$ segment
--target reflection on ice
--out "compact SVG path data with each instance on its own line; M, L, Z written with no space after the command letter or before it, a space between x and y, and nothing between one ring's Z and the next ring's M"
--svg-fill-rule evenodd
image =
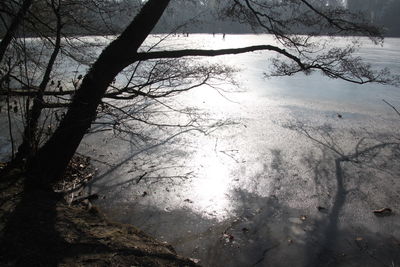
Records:
M376 242L376 233L398 237L399 221L396 216L377 220L369 210L389 205L394 210L400 210L398 199L399 183L398 146L385 147L354 161L344 161L335 166L337 157L332 148L346 155L354 154L358 149L386 142L399 142L399 116L381 100L386 99L396 107L400 107L400 89L390 86L368 85L360 86L337 80L330 80L318 74L264 79L263 73L268 71L268 58L274 53L259 52L239 55L192 59L189 63L197 66L204 62L223 64L240 69L235 76L239 89L219 82L214 88L202 86L192 91L164 101L163 105L151 100L144 104L148 109L151 122L163 124L190 125L189 129L182 126L165 130L151 124L139 129L129 118L125 122L137 133L150 138L131 141L130 133L115 136L105 132L87 136L80 148L82 153L93 156L99 169L99 177L87 187L103 196L98 203L113 219L133 224L159 238L171 242L184 256L201 258L205 266L217 266L226 259L226 266L244 266L272 248L282 257L291 249L299 254L317 250L324 245L319 236L325 226L334 224L338 239L344 240L338 248L349 245L348 237L354 235L354 229L366 228ZM191 34L190 37L171 37L162 42L160 49L170 46L175 49L194 48L232 48L273 42L272 37L267 35L217 35ZM400 73L400 38L388 38L383 47L366 46L357 54L380 67L387 67L395 73ZM336 217L329 213L336 202L338 169L343 172L347 202L342 201L336 211ZM222 232L233 236L236 243L227 245L219 239ZM155 35L146 40L144 50L160 40L161 36ZM8 149L9 140L0 135L0 152ZM243 261L231 257L239 245L243 256ZM131 101L132 113L140 112L141 107ZM168 107L182 111L173 117ZM89 37L94 42L106 43L108 40ZM64 70L71 68L69 62L61 62ZM198 126L203 123L213 125L212 129ZM6 132L7 124L0 124L0 131ZM318 206L326 207L326 214L319 211ZM116 83L126 83L122 76ZM81 67L78 73L83 73L86 67ZM338 38L343 45L347 40ZM229 125L214 124L222 121ZM275 261L268 266L277 266ZM305 214L305 220L298 219Z
M360 86L337 80L329 80L318 74L307 76L299 75L283 78L263 79L262 75L267 65L268 52L260 52L239 55L218 57L206 60L241 68L236 77L241 91L220 83L216 89L204 86L175 98L178 108L191 107L198 111L209 125L219 120L228 120L237 124L226 127L217 127L215 131L208 135L200 135L181 136L177 144L169 142L156 150L149 151L148 157L157 156L161 150L163 155L175 155L177 151L182 151L183 155L174 158L175 164L187 166L183 173L195 172L195 178L183 182L178 186L179 196L164 193L147 202L160 207L177 208L186 207L203 216L212 216L220 220L233 215L232 211L234 204L231 196L237 188L243 188L267 198L277 188L283 187L273 185L288 176L307 171L301 165L299 159L310 146L310 142L302 139L295 133L281 127L291 121L301 121L313 125L332 124L334 128L340 128L343 133L367 127L373 131L389 131L395 114L380 100L387 97L394 105L400 104L400 94L398 88L373 85ZM272 41L272 37L267 35L227 35L225 40L216 36L199 34L188 37L173 37L165 40L161 46L173 45L177 40L186 47L209 48L214 49L258 44ZM368 60L374 60L378 50L381 55L383 66L389 66L393 70L400 69L399 61L392 58L400 58L400 50L395 44L399 43L399 39L389 39L383 48L366 47L359 53ZM153 179L151 185L165 191L165 182L161 179L154 185L157 177L176 177L175 169L157 174L152 168ZM160 36L152 36L147 41L148 45L159 41ZM155 165L161 168L169 161L155 160ZM283 162L276 155L290 156L290 160ZM160 120L164 123L168 120L175 120L161 115ZM121 168L118 180L126 176ZM137 175L138 177L148 170L143 169ZM337 113L343 114L343 119L338 119ZM137 157L126 163L138 161ZM287 169L290 162L292 170ZM188 198L192 203L183 201ZM235 93L228 93L232 88ZM132 194L128 194L128 202ZM238 151L232 154L230 150ZM293 166L299 167L293 171ZM375 116L380 117L377 122ZM282 166L277 167L280 161Z
M120 221L132 223L152 234L157 235L170 242L181 252L190 257L201 258L205 265L214 266L221 261L218 253L223 253L228 262L230 253L237 253L232 247L222 246L218 236L225 231L235 236L235 241L247 255L246 262L253 256L273 247L282 257L290 249L299 254L315 250L320 244L310 245L310 237L319 240L319 232L330 218L327 214L318 211L317 206L324 206L329 213L336 194L335 155L332 151L301 132L296 125L306 125L311 136L346 153L354 151L362 138L367 138L373 144L385 142L398 135L399 117L381 101L383 97L396 106L400 106L400 92L398 88L375 85L360 86L336 80L328 80L317 73L310 76L296 75L292 77L263 79L262 75L268 63L267 59L268 53L260 53L212 58L210 62L223 63L242 68L236 77L240 85L241 92L225 93L228 100L211 88L201 87L178 97L179 108L187 106L199 112L208 124L228 120L233 123L226 127L217 127L206 135L197 131L182 135L136 155L137 147L127 148L126 143L107 137L109 141L98 147L98 137L85 139L85 145L93 143L96 150L93 154L107 154L107 159L116 166L119 160L129 158L101 180L94 182L92 189L108 197L99 203L107 212ZM367 159L366 163L341 162L351 203L344 203L337 226L339 235L351 223L364 227L367 220L369 232L386 234L400 225L389 218L378 222L369 212L372 206L391 205L400 209L399 202L392 203L400 184L391 173L399 174L395 153L376 154L378 159ZM202 48L206 46L214 48L240 46L246 43L257 44L270 36L254 36L227 35L225 39L203 35L190 35L186 40L185 46ZM400 39L389 39L383 48L366 47L359 53L362 57L388 67L396 72L400 70ZM159 117L162 122L179 118ZM139 183L131 182L137 180L143 173L147 173ZM113 156L108 156L110 151L117 151ZM299 220L301 215L306 215L306 220ZM190 177L181 178L187 173L191 173ZM154 131L162 136L167 133ZM177 41L172 38L167 43Z
M193 161L194 164L202 166L203 170L199 179L193 186L193 192L196 197L196 201L195 205L207 215L211 215L221 217L221 215L225 215L230 212L227 210L230 205L229 192L231 183L231 179L229 176L229 171L228 166L224 165L219 158L214 155L211 155L207 157L202 157L199 159L194 158Z

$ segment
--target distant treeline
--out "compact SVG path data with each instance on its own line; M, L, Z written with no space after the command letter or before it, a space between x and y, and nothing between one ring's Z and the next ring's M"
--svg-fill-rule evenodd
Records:
M65 7L60 9L64 22L63 35L108 35L120 33L136 14L142 4L142 0L65 0ZM253 33L258 31L249 25L221 16L221 6L229 0L204 0L200 1L174 0L153 32L158 33L168 33L172 32L183 33ZM354 12L363 14L368 21L385 28L385 36L393 36L400 37L400 0L308 0L321 8L347 8ZM19 36L32 36L43 35L50 36L54 34L54 17L49 15L49 8L44 0L38 0L31 9L23 29L18 32ZM12 18L12 15L17 13L18 7L13 0L3 0L0 4L0 33L2 37ZM293 33L305 33L303 29L299 28ZM273 3L281 0L268 0Z

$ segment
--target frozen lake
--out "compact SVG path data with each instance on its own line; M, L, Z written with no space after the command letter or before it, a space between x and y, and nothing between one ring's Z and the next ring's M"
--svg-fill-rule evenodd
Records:
M207 135L194 131L164 133L166 141L143 147L109 136L87 138L82 150L95 155L106 164L98 164L100 176L90 185L90 190L105 197L96 202L112 219L126 223L131 223L160 240L170 242L182 255L197 259L205 266L350 266L389 266L400 263L400 186L399 141L400 117L382 99L400 108L400 88L372 84L362 86L325 78L318 75L264 79L263 74L268 68L268 53L258 52L232 56L222 56L211 60L240 68L237 78L240 90L224 93L224 98L214 89L203 87L178 97L176 105L195 107L208 121L229 120L233 124L217 128ZM366 45L358 54L378 67L388 67L395 73L400 73L400 39L386 39L383 48ZM250 35L227 35L223 41L222 36L193 35L183 39L188 45L216 48L258 44L271 37ZM394 212L392 216L378 217L371 211L389 206ZM173 37L171 43L183 38Z
M193 128L182 128L156 132L152 129L147 130L160 138L151 143L138 143L124 137L103 133L87 136L80 148L81 153L94 157L99 173L87 190L100 195L97 205L113 220L132 224L158 239L169 242L182 255L200 260L200 264L208 266L397 266L400 262L400 163L400 118L382 99L400 108L400 88L371 84L362 86L325 78L318 74L264 79L263 73L267 71L271 53L257 52L231 56L221 56L210 60L241 68L236 75L237 87L218 85L223 92L205 86L181 95L173 100L174 107L191 107L202 117L202 123L226 122L213 127L205 134ZM217 49L262 44L272 39L265 35L217 35L199 35L187 37L172 37L164 42L168 45L178 41L188 47ZM387 38L383 47L375 47L367 43L358 54L376 67L388 67L395 73L400 73L400 38ZM377 216L372 211L388 207L394 212L390 216ZM169 122L173 118L159 117L160 122ZM157 42L158 36L153 36L147 43Z

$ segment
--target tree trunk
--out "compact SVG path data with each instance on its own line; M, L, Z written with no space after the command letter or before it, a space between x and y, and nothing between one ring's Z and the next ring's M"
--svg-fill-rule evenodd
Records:
M16 15L13 19L9 28L8 28L6 33L3 39L1 40L0 45L0 62L1 62L8 47L15 33L23 18L29 9L33 1L34 0L24 0L20 9Z
M135 54L154 27L171 0L149 0L130 24L118 38L106 47L84 78L80 87L78 90L66 115L55 132L46 144L39 150L37 154L28 164L28 173L31 177L31 182L46 187L52 182L60 178L86 132L90 127L92 122L96 117L96 110L101 100L109 85L118 74L120 72L132 62L127 59L130 55Z

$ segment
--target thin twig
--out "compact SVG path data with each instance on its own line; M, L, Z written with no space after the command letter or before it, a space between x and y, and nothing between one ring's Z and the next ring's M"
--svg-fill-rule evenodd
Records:
M145 176L147 175L147 172L146 172L143 174L137 179L136 184L138 184L144 177Z
M396 113L400 116L400 112L391 104L384 99L382 99L382 101L392 108L393 108Z

